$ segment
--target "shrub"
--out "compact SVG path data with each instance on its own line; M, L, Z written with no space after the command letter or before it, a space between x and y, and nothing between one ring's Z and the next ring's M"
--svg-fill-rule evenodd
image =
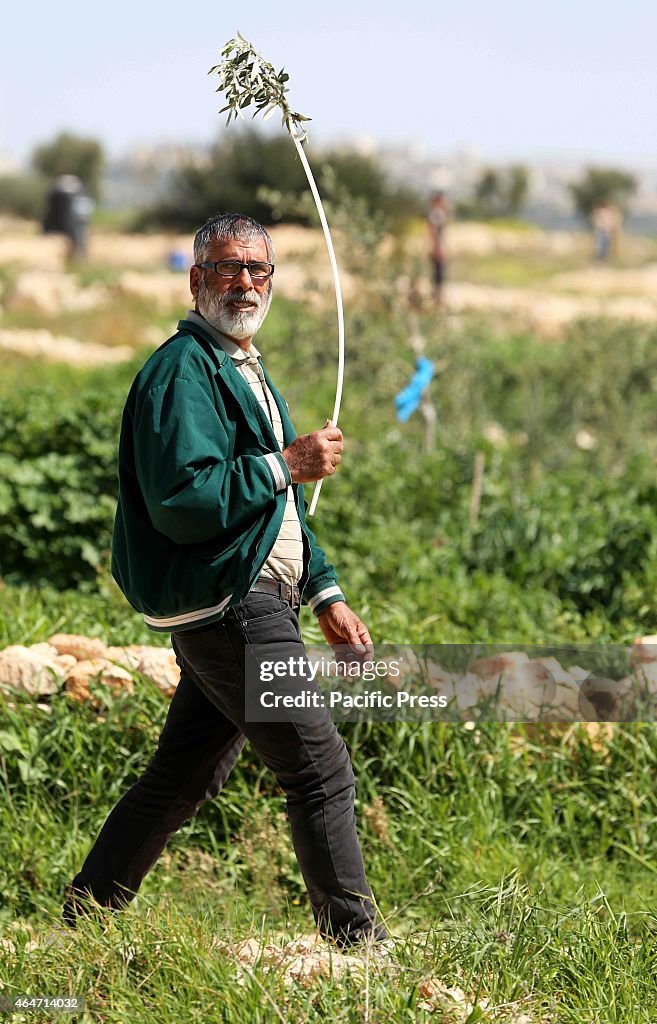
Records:
M43 217L46 199L47 183L45 179L35 175L2 175L0 179L0 212L21 218L41 221Z

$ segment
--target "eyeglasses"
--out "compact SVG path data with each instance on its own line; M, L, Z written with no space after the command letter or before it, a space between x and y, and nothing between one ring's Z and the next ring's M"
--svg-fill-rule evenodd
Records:
M238 276L241 272L243 268L247 269L251 277L256 280L262 280L268 278L273 275L275 267L273 263L259 261L243 263L237 260L228 259L215 262L205 262L200 264L196 264L199 268L208 269L212 269L220 276L228 278Z

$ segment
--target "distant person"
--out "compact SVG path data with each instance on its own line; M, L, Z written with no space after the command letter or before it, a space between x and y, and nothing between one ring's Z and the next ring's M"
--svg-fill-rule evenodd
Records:
M95 206L94 202L86 193L79 177L68 174L61 175L55 179L48 194L46 211L43 223L44 233L52 233L63 234L69 241L68 260L85 259L87 250L87 227Z
M448 219L448 212L445 197L442 191L432 193L427 216L427 223L429 235L429 249L433 272L434 299L437 305L441 305L443 285L445 273L445 258L444 235L445 229Z
M591 215L591 224L594 236L594 251L595 259L605 263L617 248L617 238L620 226L620 211L615 205L603 199L594 205Z

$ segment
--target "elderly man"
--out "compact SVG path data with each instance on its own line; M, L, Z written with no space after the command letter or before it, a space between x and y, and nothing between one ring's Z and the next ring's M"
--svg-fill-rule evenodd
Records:
M274 722L251 721L245 711L245 652L269 643L285 658L305 656L298 618L299 603L308 604L330 645L349 644L354 652L372 651L368 629L346 603L334 571L306 524L302 484L331 475L341 460L342 432L330 423L312 433L296 437L284 400L274 386L252 341L271 303L274 248L267 230L247 216L230 214L210 219L196 234L190 284L195 303L172 336L147 361L131 387L123 415L119 452L119 498L112 546L112 574L151 630L170 633L181 673L154 756L141 777L112 810L81 869L66 890L63 918L70 925L95 902L116 909L129 903L171 836L222 788L247 738L276 777L286 797L293 842L320 934L344 946L385 939L386 931L376 917L355 826L353 772L346 748L325 708Z

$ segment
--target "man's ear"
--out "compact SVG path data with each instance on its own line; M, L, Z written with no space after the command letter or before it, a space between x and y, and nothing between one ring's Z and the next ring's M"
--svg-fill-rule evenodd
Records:
M190 269L190 290L193 297L196 300L198 296L200 281L200 268L193 264Z

